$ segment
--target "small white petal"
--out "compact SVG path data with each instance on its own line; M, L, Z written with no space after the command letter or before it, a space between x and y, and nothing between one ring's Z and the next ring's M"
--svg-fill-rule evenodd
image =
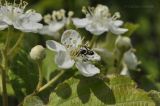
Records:
M80 44L81 46L82 41L81 37L77 31L73 30L66 30L62 35L61 39L61 43L66 46L70 46L71 50L73 48L77 48Z
M99 55L95 52L93 50L94 54L95 55L86 55L88 60L93 61L100 61L101 59L100 55Z
M39 33L43 35L45 34L48 35L52 36L57 33L55 32L53 32L49 30L49 26L48 25L44 25L46 26L43 26L43 28L38 30Z
M129 74L130 76L129 71L126 64L125 65L124 63L123 68L120 73L120 75L128 75L129 77Z
M124 56L124 60L127 65L128 68L134 70L137 68L138 62L136 55L131 51L129 51L125 53Z
M63 28L65 24L64 22L51 22L53 23L49 24L49 30L53 32L56 32Z
M0 8L1 16L2 14L1 19L2 17L1 21L2 21L8 24L8 25L12 25L13 21L13 17L14 19L13 15L12 10L11 12L12 8L11 6L3 6Z
M89 24L91 22L86 18L81 19L77 18L73 18L72 21L73 19L73 24L78 28L82 28Z
M39 23L31 22L32 21L29 22L25 21L27 22L23 22L22 25L22 30L25 32L38 32L38 28L39 29L43 28L43 25Z
M87 30L93 34L96 35L100 35L107 31L108 31L107 27L103 27L97 24L98 25L94 24L90 24L85 27L86 29Z
M120 27L123 23L123 21L118 20L114 21L110 20L110 22L108 24L109 30L113 33L117 35L120 35L128 31L128 29L123 28L119 28L119 25Z
M92 64L83 62L76 62L76 66L81 74L86 77L90 77L95 75L101 72L100 71L100 70Z
M53 40L50 40L46 41L46 44L47 48L53 51L57 52L62 51L66 51L66 48L64 46L57 42Z
M0 30L3 30L7 28L9 26L4 22L0 21Z
M115 26L111 26L110 29L111 32L117 35L120 35L128 31L128 29L123 28L119 28Z
M118 28L114 31L112 31L116 34L123 34L128 31L128 29L122 28Z
M123 21L119 20L117 20L113 22L114 25L118 27L122 25L123 23Z
M36 11L29 10L25 12L27 13L24 14L24 17L28 18L29 20L34 22L38 22L42 20L42 18L41 14L34 12Z
M75 61L71 59L70 55L66 52L64 51L59 51L56 56L55 59L55 61L59 68L68 69L72 67L74 65Z

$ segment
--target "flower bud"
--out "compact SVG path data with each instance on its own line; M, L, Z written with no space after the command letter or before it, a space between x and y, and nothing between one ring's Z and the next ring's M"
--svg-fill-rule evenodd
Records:
M45 57L45 48L42 47L44 46L38 45L37 45L31 49L30 54L31 59L36 60L43 60Z
M125 52L127 51L132 47L130 38L129 37L125 37L119 36L116 41L115 43L116 47L119 51L124 53Z

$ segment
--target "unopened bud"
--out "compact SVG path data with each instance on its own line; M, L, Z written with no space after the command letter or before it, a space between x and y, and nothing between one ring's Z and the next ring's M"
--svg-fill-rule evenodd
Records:
M115 44L118 50L124 53L125 52L127 51L132 47L130 38L129 37L125 37L119 36L116 41Z
M36 60L43 60L45 57L45 48L42 47L44 46L38 45L34 47L33 47L30 52L30 55L31 59Z

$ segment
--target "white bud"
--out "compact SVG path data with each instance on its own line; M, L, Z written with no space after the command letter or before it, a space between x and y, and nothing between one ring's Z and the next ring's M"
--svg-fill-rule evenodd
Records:
M118 50L124 53L125 52L127 51L132 47L130 38L129 37L125 37L119 36L116 41L115 44Z
M45 58L45 48L42 47L44 46L38 45L34 47L33 47L30 52L30 55L31 59L36 60L41 60Z

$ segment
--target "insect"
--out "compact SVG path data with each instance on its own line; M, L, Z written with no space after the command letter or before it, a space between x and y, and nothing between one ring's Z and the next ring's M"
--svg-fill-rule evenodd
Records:
M75 58L79 57L77 58L82 58L80 59L87 61L85 60L90 60L94 59L98 57L99 58L98 54L97 54L92 50L89 48L88 43L88 42L84 44L83 42L84 38L83 40L80 35L78 35L80 34L76 32L72 30L73 31L69 31L63 34L61 40L62 44L63 44L67 47L70 52L70 56L75 59Z
M84 55L94 55L94 52L91 50L86 46L82 46L79 51L79 54Z

